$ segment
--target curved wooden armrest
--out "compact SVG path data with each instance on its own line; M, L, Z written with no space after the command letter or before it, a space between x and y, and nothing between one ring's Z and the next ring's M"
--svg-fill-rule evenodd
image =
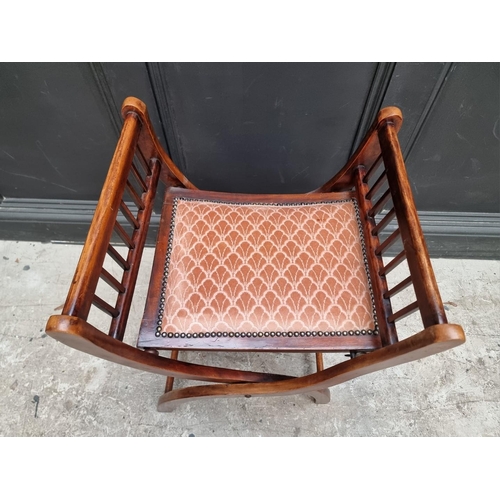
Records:
M265 396L290 395L318 391L337 385L363 375L429 356L457 346L465 342L465 336L461 326L452 324L441 324L431 326L407 339L369 353L359 356L310 375L291 379L273 382L212 385L189 387L168 392L161 397L158 407L158 411L170 411L183 400L195 400L210 397Z
M109 335L122 340L124 333L153 207L159 178L168 186L181 186L187 188L196 189L194 185L187 180L161 146L153 130L145 104L137 98L129 97L124 102L122 109L124 123L74 277L62 313L67 316L72 316L87 320L91 307L96 306L112 317ZM96 295L96 287L101 277L113 288L119 292L115 305L107 303ZM118 279L103 267L107 253L124 270L123 275ZM113 247L111 239L114 232L129 250L126 257L122 255ZM132 209L126 204L125 193L130 196ZM118 220L120 211L124 218L124 222Z
M397 133L401 127L403 118L401 110L396 107L392 106L381 109L374 122L366 134L360 145L342 169L322 186L311 192L327 192L345 190L353 187L353 175L355 170L358 166L363 165L368 170L377 162L381 160L381 149L378 134L378 130L384 125L388 123L393 123Z
M199 365L180 361L150 353L131 346L111 337L80 318L66 315L54 315L49 318L46 328L46 333L53 338L71 347L106 360L134 368L171 377L217 382L269 382L293 378L288 376Z
M173 186L184 187L190 189L198 189L182 173L162 147L157 138L153 129L145 103L134 97L127 97L124 101L122 107L122 115L124 119L131 113L135 114L139 119L142 125L138 141L138 145L143 152L145 156L150 158L155 157L161 162L161 170L160 179L168 186Z

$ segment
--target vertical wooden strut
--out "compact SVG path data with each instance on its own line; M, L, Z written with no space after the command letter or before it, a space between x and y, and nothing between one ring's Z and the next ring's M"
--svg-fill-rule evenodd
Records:
M411 188L407 177L403 158L394 124L390 121L387 121L380 126L378 133L388 180L404 247L424 327L428 327L432 325L448 323L439 292L416 209Z
M378 317L381 340L384 346L392 344L398 341L398 339L395 326L393 322L388 322L387 318L392 314L392 310L390 300L383 297L388 289L386 278L379 273L383 268L383 261L381 255L376 255L375 250L380 244L378 235L372 233L375 226L374 219L368 215L372 207L371 201L365 197L369 190L368 184L364 181L366 172L364 167L360 166L354 171L354 183L356 187L357 197L360 210L360 215L367 248L367 252L369 256L368 261L372 283L376 312Z
M130 264L129 269L124 272L122 283L126 291L118 294L116 305L116 309L120 312L118 316L112 320L109 331L109 335L120 340L123 340L124 335L139 269L153 207L161 166L157 160L153 160L152 174L147 178L148 188L142 199L145 208L138 211L137 220L140 229L135 229L131 240L133 245L129 251L127 260Z
M316 353L316 361L317 371L321 371L324 370L324 366L323 355L321 352L317 352L319 353Z
M69 316L77 316L85 320L87 319L106 253L120 205L123 192L129 172L140 130L140 122L137 115L131 113L126 116L124 124L103 188L89 231L62 313Z
M165 393L172 391L174 382L174 377L167 377L165 389ZM172 350L171 353L171 359L176 360L178 359L179 350Z

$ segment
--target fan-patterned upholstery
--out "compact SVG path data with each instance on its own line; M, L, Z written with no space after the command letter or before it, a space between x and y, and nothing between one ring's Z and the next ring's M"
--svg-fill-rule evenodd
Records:
M161 285L152 284L157 303L155 335L163 346L168 339L192 346L201 345L200 339L217 339L218 345L226 339L255 339L287 337L287 341L311 337L376 336L378 331L362 232L356 200L347 193L322 195L317 201L299 202L288 201L278 202L253 201L239 202L204 198L204 192L198 191L195 199L180 194L171 196L170 227L166 252L157 252L157 260L162 260L163 272Z

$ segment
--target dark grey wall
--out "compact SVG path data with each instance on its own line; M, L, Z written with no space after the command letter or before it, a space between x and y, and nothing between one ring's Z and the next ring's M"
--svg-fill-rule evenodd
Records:
M76 63L22 64L0 64L0 218L0 238L76 241L83 240L108 167L121 123L119 108L124 98L132 94L146 102L159 138L183 171L199 188L238 192L304 192L316 188L340 169L360 140L381 106L398 105L405 116L400 138L416 200L431 252L435 256L500 257L500 166L499 151L500 79L498 63L223 63ZM152 241L158 217L154 215Z
M4 64L0 66L0 194L7 198L82 199L97 199L99 192L98 184L103 181L105 173L103 166L110 161L115 134L110 126L106 109L96 91L90 66L85 64Z
M488 64L469 63L452 65L446 70L446 80L426 118L414 143L408 146L407 167L415 192L416 203L424 210L499 213L500 209L500 136L499 125L500 105L499 98L500 94L499 63Z

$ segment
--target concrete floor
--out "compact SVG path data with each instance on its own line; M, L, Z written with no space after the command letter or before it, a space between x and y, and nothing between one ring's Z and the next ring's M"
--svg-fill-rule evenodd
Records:
M500 305L500 261L433 260L434 267L450 322L462 324L468 338L465 345L429 358L359 378L331 389L332 401L326 405L316 405L305 396L217 400L182 405L171 414L157 413L156 403L163 390L165 380L161 377L114 364L71 349L45 336L44 329L47 318L61 309L81 250L80 246L23 242L0 241L0 435L9 436L500 436L500 334L498 324ZM222 356L213 354L180 354L184 360L298 375L314 370L314 355L288 355L235 353ZM133 344L141 317L153 254L153 249L146 249L143 268L137 286L138 301L133 304L126 339ZM398 325L401 339L420 330L420 319L413 314ZM326 366L346 359L341 355L326 355ZM405 270L397 268L394 279L406 277ZM398 300L409 300L404 294ZM183 380L176 387L187 385Z

